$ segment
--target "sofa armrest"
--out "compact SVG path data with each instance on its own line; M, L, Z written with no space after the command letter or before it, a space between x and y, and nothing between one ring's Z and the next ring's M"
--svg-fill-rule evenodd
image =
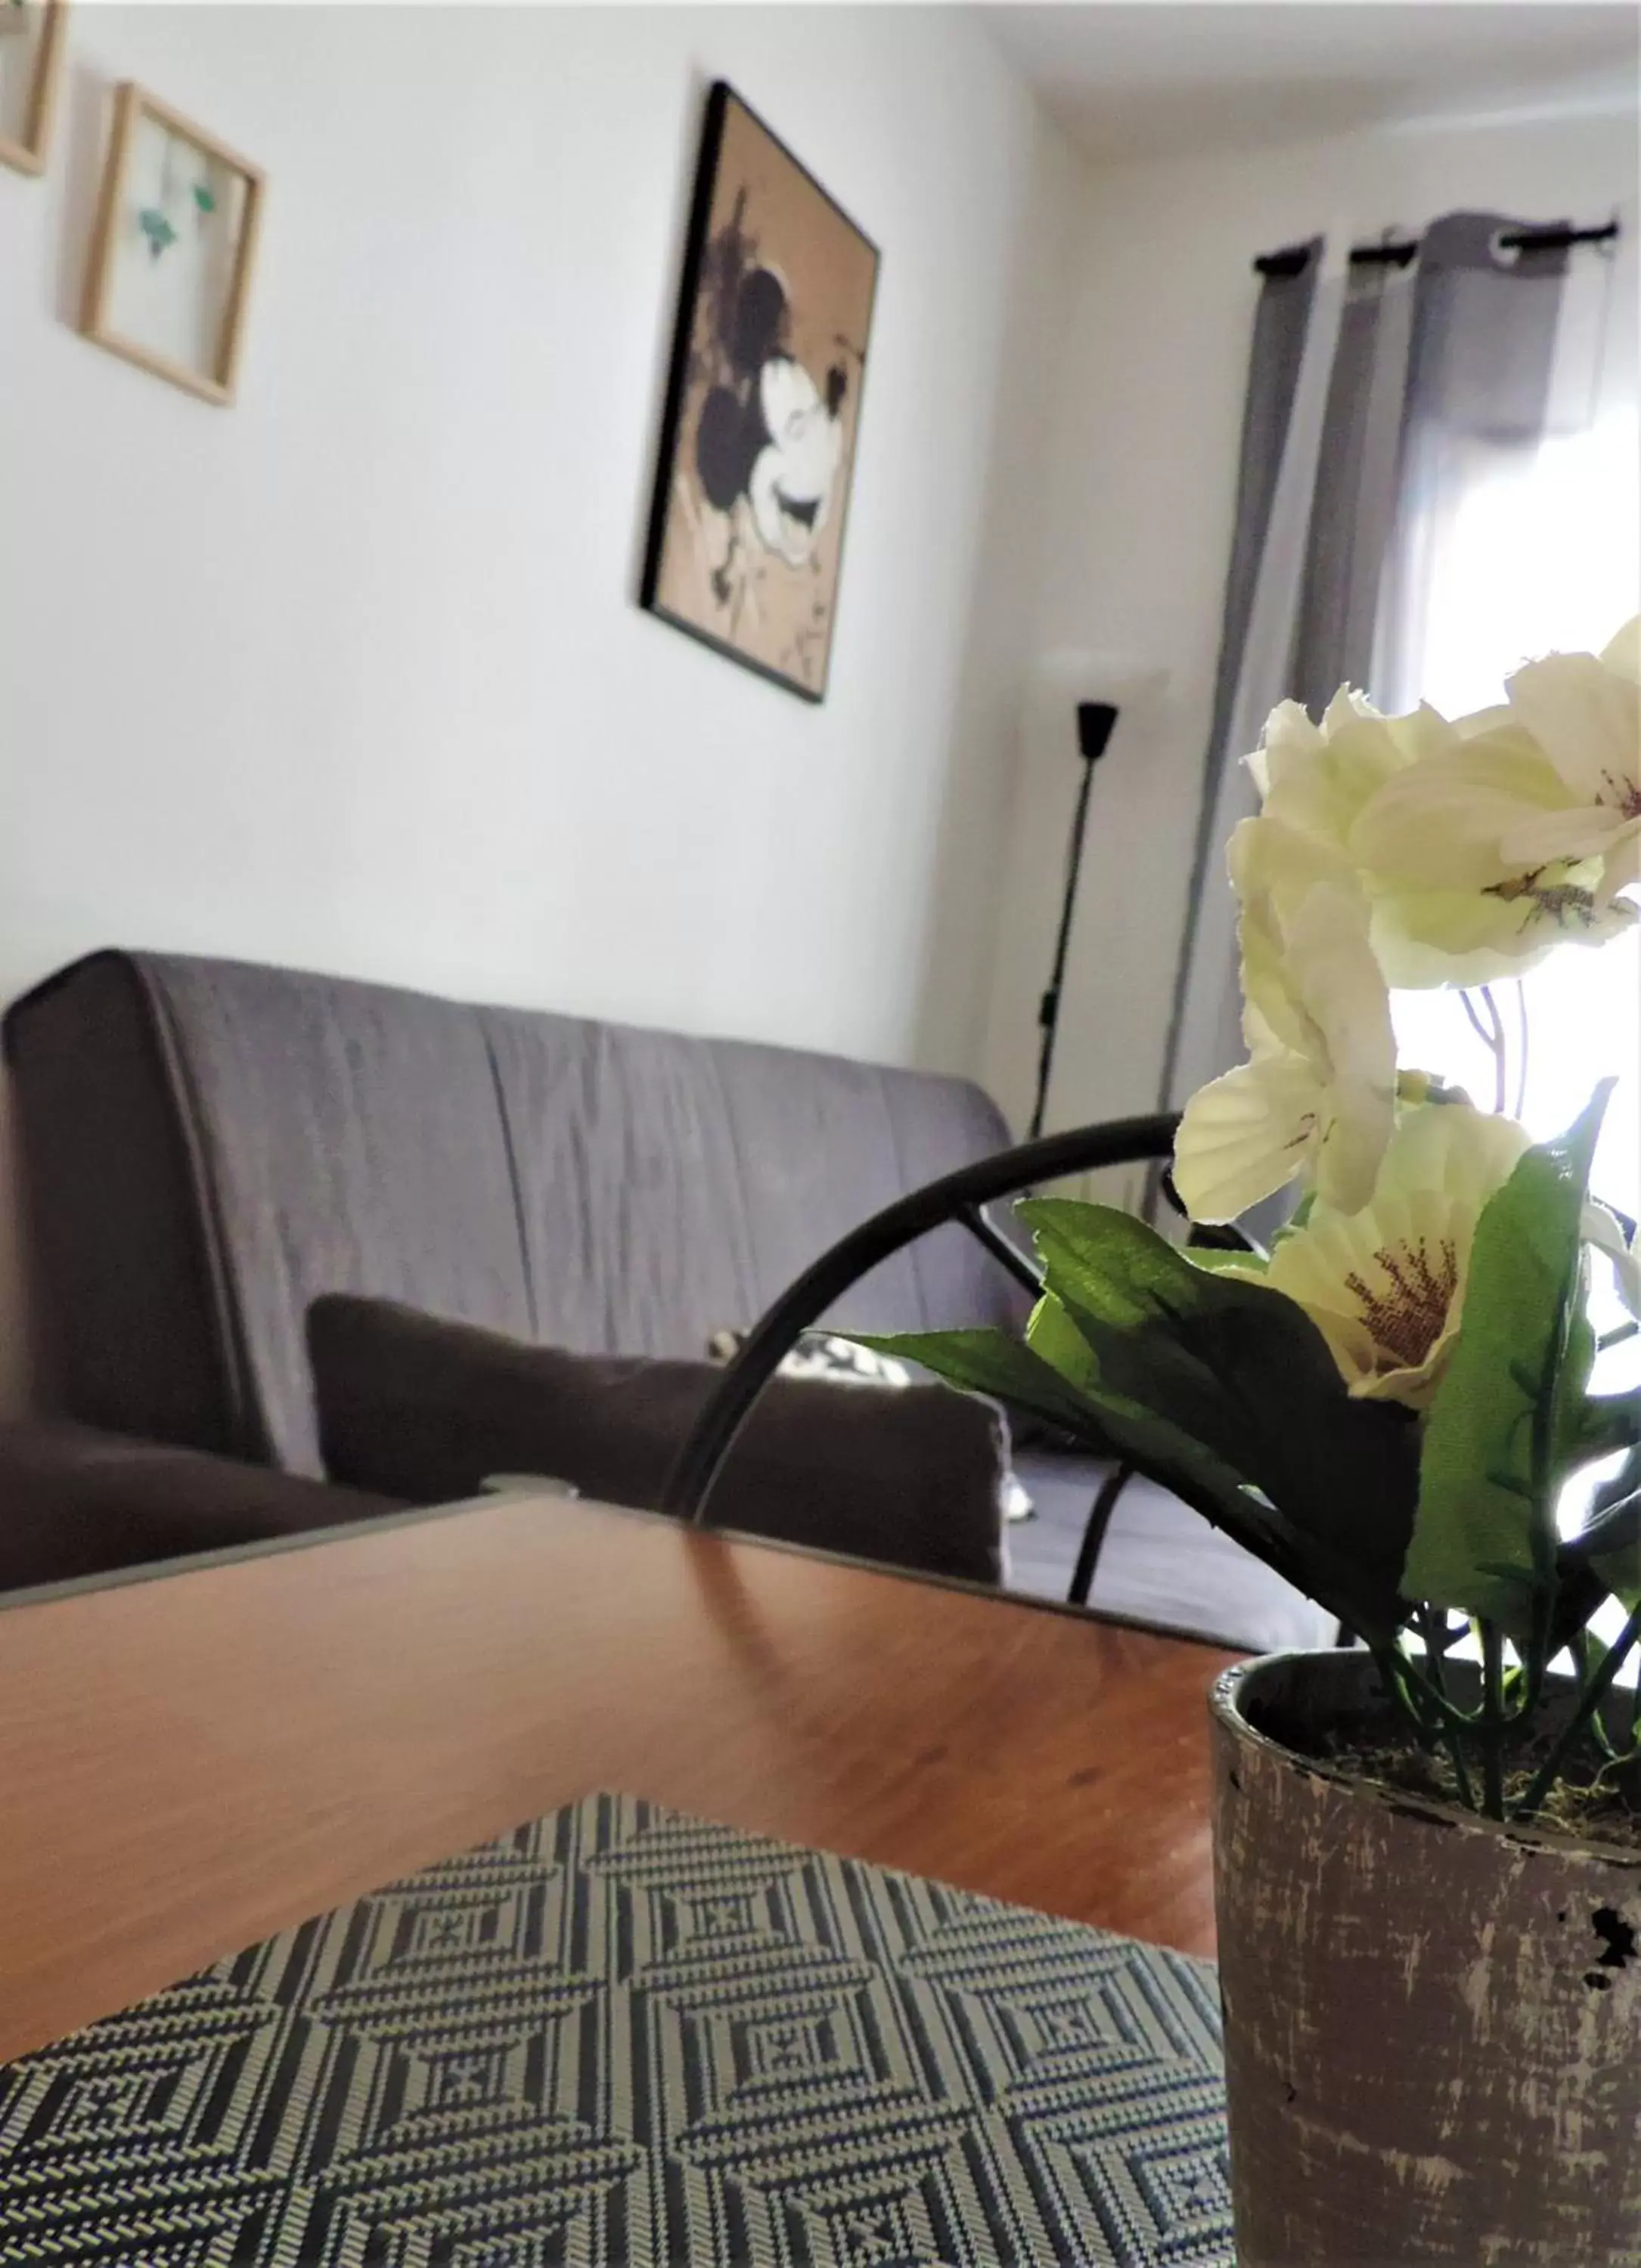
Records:
M338 1525L404 1509L400 1500L189 1449L155 1443L63 1421L25 1420L0 1426L0 1592L100 1573L183 1555Z

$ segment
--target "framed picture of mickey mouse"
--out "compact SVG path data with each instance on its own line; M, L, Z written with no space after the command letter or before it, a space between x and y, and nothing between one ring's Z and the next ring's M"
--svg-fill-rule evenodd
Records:
M810 701L821 701L826 687L878 259L876 248L725 82L712 87L690 228L641 595L642 605L667 621Z

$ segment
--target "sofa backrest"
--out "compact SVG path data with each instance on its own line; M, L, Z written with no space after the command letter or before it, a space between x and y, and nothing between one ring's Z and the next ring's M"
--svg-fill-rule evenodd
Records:
M701 1357L713 1330L749 1326L805 1263L894 1197L1008 1142L1000 1114L972 1084L783 1049L644 1031L562 1016L458 1004L391 988L230 961L107 951L75 963L16 1003L4 1018L50 1366L65 1413L89 1424L316 1473L321 1469L303 1336L307 1303L323 1291L367 1292L575 1351ZM949 1227L885 1263L845 1300L838 1319L866 1329L1018 1320L1018 1292L969 1237Z

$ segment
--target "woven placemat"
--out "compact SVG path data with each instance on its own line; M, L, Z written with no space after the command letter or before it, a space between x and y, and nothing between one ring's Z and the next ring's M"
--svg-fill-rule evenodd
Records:
M598 1794L275 1938L0 2072L0 2262L119 2262L122 2268L580 2268L750 2263L767 2268L1010 2268L1024 2263L1233 2264L1213 1965L910 1876L754 1837L621 1795Z

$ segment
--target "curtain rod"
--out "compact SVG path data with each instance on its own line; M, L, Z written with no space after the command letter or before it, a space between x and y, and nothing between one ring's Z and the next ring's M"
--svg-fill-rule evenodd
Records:
M1620 223L1615 218L1604 225L1579 229L1561 227L1512 231L1502 233L1497 240L1502 248L1527 251L1549 251L1570 248L1574 246L1613 241L1620 233ZM1385 265L1404 268L1418 254L1420 238L1352 247L1349 258L1350 267ZM1291 277L1303 274L1310 255L1305 247L1292 247L1256 257L1252 263L1256 272L1267 277Z

